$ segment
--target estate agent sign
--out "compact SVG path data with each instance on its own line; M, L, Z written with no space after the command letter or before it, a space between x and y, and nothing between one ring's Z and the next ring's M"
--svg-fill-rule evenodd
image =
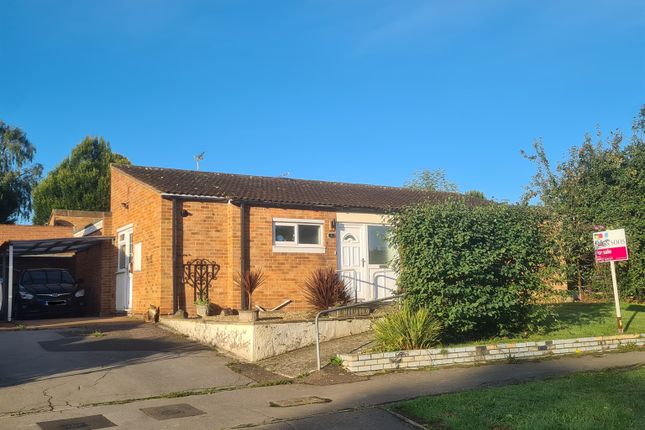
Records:
M627 243L624 229L611 230L593 233L593 241L595 253L595 259L597 263L609 262L610 264L615 304L618 329L619 333L623 332L621 312L619 302L617 281L615 269L615 261L623 261L628 260L628 256Z
M611 230L593 233L593 241L594 245L596 262L603 262L628 260L627 242L626 241L624 229L617 229L615 230Z

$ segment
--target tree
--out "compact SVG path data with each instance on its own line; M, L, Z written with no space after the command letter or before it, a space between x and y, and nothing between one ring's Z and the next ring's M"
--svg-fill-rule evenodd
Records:
M110 163L131 164L127 158L111 151L110 144L102 138L92 137L87 137L73 149L69 157L64 160L48 174L46 178L33 191L34 223L39 224L45 224L49 219L52 209L88 210L105 211L109 210L110 186Z
M553 167L540 140L533 142L534 154L523 156L536 163L537 171L524 196L525 203L536 199L552 213L558 224L559 250L569 284L578 288L581 295L583 286L606 287L606 265L595 265L591 236L593 231L614 228L626 228L631 261L617 264L621 279L621 292L625 295L642 299L645 294L642 280L645 275L645 206L642 202L645 195L645 143L643 137L645 126L645 104L634 122L632 139L628 145L623 145L623 135L618 131L611 133L606 140L598 130L596 142L588 133L579 147L572 147L567 159Z
M28 218L31 211L31 192L36 185L42 173L42 165L32 162L36 151L35 147L31 144L22 130L8 125L0 120L0 223L14 223L20 218Z
M446 178L445 172L441 169L432 170L426 169L415 171L413 178L409 181L405 183L405 187L416 189L432 191L454 192L458 192L458 186Z

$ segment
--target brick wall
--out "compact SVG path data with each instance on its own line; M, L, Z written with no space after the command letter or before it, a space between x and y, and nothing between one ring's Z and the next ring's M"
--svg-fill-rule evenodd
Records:
M171 313L173 301L173 252L177 252L180 257L175 276L181 277L182 264L194 259L203 258L215 261L222 267L210 291L211 302L220 307L240 308L240 292L235 282L236 277L240 270L241 253L240 244L240 207L230 203L206 201L178 201L177 213L183 213L177 220L179 249L173 250L173 215L172 200L161 196L157 191L136 180L114 167L112 173L111 204L112 229L103 228L116 236L118 227L133 224L133 243L142 242L142 271L133 273L133 297L132 310L136 315L145 312L150 304L160 306L161 314ZM264 270L267 282L254 293L253 303L272 308L288 298L294 301L286 310L301 310L310 308L303 297L303 283L312 271L320 267L337 267L335 238L327 238L336 212L277 208L249 207L247 211L249 245L248 254L248 268ZM274 253L272 249L272 221L274 217L300 219L322 219L325 253ZM194 314L194 298L192 288L186 286L177 298L190 315Z
M26 240L47 239L71 237L73 236L72 228L68 226L40 226L24 225L0 224L0 244L1 244L9 240Z
M256 207L249 207L247 213L249 246L248 253L248 267L255 270L262 269L265 274L266 283L253 294L253 303L266 307L273 307L288 299L294 300L287 310L301 310L310 308L303 297L303 281L318 267L337 267L335 238L326 237L336 212ZM240 207L232 204L217 202L182 202L180 209L185 211L179 223L182 263L199 258L205 258L217 262L221 267L217 280L215 280L209 293L211 302L220 307L240 308L240 291L235 281L240 270ZM325 253L273 253L272 223L274 218L313 219L323 220L323 234L325 246ZM187 310L190 314L194 313L194 299L192 287L185 287L183 299Z
M336 216L335 212L293 209L251 207L249 215L249 234L250 248L249 263L251 269L262 269L266 277L266 283L253 294L253 302L266 308L270 308L279 304L287 299L294 300L286 309L293 311L303 310L311 308L303 296L304 282L314 270L323 267L337 268L336 245L336 239L327 237L330 230L331 222ZM323 242L325 246L325 253L295 253L273 252L273 218L308 219L323 220Z
M585 353L609 351L626 346L645 347L645 334L633 334L629 335L604 336L570 339L474 346L447 348L442 348L366 354L344 354L338 355L343 361L343 366L351 372L362 373L369 373L406 368L418 368L439 366L472 365L505 360L528 360L543 357Z
M162 297L162 289L173 284L167 280L162 284L162 277L171 274L171 268L167 261L167 249L162 251L162 202L162 198L155 190L135 180L117 168L111 167L111 226L104 226L104 231L109 231L111 235L117 237L117 230L129 224L133 224L133 243L142 242L142 271L133 273L133 286L132 309L133 313L140 314L146 311L151 304L162 307L162 313L172 312L172 288ZM108 276L116 292L116 266ZM170 247L172 243L167 231L163 231L163 239L168 242L166 248ZM117 253L116 247L113 247L111 252L115 262ZM164 212L165 216L170 216Z

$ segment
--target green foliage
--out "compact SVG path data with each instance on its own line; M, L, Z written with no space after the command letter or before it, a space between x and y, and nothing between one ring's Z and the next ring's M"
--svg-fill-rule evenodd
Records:
M413 178L405 184L406 187L416 189L431 191L458 192L458 186L446 178L444 170L439 169L435 170L423 169L425 170L416 171Z
M31 192L36 185L42 172L42 165L32 162L36 151L35 147L29 142L25 134L21 129L10 126L0 120L0 223L14 223L20 218L28 218L31 211Z
M343 360L337 355L332 357L331 357L329 361L330 366L337 367L338 367L342 366L343 362Z
M445 340L471 339L484 336L505 335L544 328L553 312L544 306L534 306L534 300L549 289L544 282L551 259L551 244L545 234L546 217L543 211L535 208L502 204L469 205L460 199L440 204L424 204L408 208L391 216L392 230L390 241L399 252L398 267L400 288L408 294L406 298L414 307L425 308L443 324Z
M110 163L130 164L129 160L123 156L112 152L109 143L102 138L87 137L73 149L69 157L64 160L55 168L45 178L33 191L34 224L45 224L48 220L53 209L88 210L106 211L110 209Z
M441 325L439 321L433 317L428 309L424 308L413 309L409 304L405 304L374 323L374 328L376 349L382 351L396 351L429 348L438 342L441 334Z
M640 300L645 298L645 236L645 104L634 122L632 138L626 146L622 134L617 131L604 140L598 130L596 142L590 135L586 136L581 146L571 148L567 159L553 167L546 154L541 141L534 142L534 155L524 155L536 163L537 171L525 195L526 202L536 198L552 215L559 227L554 231L559 239L559 251L569 285L579 287L586 286L598 290L611 288L608 264L595 264L592 237L593 231L625 227L631 259L627 262L617 263L620 290L622 295Z
M345 284L337 272L334 268L327 267L314 270L310 276L305 282L305 288L304 293L306 301L315 308L319 310L324 310L336 306L347 304L350 300L350 296Z
M242 274L238 273L235 280L236 285L240 288L245 292L247 298L246 307L249 310L253 309L252 306L252 295L256 289L262 286L266 281L266 277L261 268L256 270L249 270Z

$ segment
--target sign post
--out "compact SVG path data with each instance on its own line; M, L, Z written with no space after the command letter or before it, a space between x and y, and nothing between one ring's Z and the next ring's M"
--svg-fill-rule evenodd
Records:
M595 259L597 263L605 262L609 262L611 271L617 323L619 333L623 334L623 329L621 312L619 302L618 288L615 267L615 261L623 261L628 260L628 254L626 238L624 229L617 229L593 233L593 239L595 254Z

